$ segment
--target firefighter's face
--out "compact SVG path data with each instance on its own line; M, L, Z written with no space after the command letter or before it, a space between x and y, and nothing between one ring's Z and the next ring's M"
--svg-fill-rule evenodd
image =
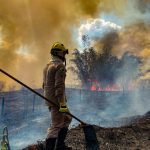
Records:
M68 52L66 53L67 52L61 52L63 51L59 52L59 56L64 57L65 59L66 54L68 54Z

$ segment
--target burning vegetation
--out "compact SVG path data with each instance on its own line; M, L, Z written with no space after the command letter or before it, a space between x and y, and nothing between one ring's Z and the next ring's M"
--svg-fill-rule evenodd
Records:
M129 52L125 52L121 58L119 58L116 56L112 54L112 48L114 44L118 41L118 34L115 32L107 34L101 41L100 41L103 46L102 49L98 50L98 51L92 47L84 49L82 53L77 49L75 50L74 55L74 59L72 60L75 64L76 65L76 69L72 68L71 69L78 74L78 76L81 81L84 88L91 88L91 90L97 90L101 91L106 90L120 90L118 91L125 89L131 90L135 88L134 82L137 78L139 76L140 70L140 66L142 63L142 59L139 57ZM86 42L86 36L85 35L83 39L84 41L82 42Z
M127 125L123 122L124 127L118 127L114 128L115 124L112 119L117 120L125 116L127 121L131 115L142 115L150 109L149 100L149 90L126 92L96 92L99 91L111 91L134 90L138 87L136 82L140 80L141 85L150 87L150 0L144 0L91 0L88 1L82 0L77 1L73 0L62 0L61 5L59 0L52 1L45 0L44 2L39 0L33 1L20 1L16 0L9 2L0 0L0 62L0 66L4 69L24 81L28 84L35 87L41 87L42 75L43 66L47 63L50 46L53 41L61 41L71 49L76 46L78 47L74 52L74 57L72 60L76 67L71 69L77 74L84 88L98 91L80 90L77 94L73 88L74 95L69 93L73 108L73 113L77 113L80 117L90 123L96 122L95 124L103 127L94 126L96 131L101 149L150 149L149 145L150 138L149 134L150 124L149 115L138 122ZM14 137L12 137L17 145L19 140L30 139L33 135L40 134L39 129L43 129L50 122L45 123L38 115L43 115L40 110L46 110L44 107L38 111L34 116L38 116L39 118L30 117L26 112L33 114L29 110L34 111L34 102L35 96L31 95L27 97L27 92L23 91L26 95L18 99L18 92L13 99L9 101L6 97L6 100L11 107L5 107L10 114L8 118L5 113L3 118L17 120L21 125L25 126L26 130L21 126L11 125L9 122L8 125L15 128ZM80 126L70 130L66 143L76 149L85 149L85 142ZM5 89L10 81L0 76L0 92ZM10 91L16 89L15 84L9 87ZM68 73L69 79L69 83L74 84L71 80L72 76ZM80 49L80 43L83 43L82 52ZM105 128L108 123L112 128ZM76 37L74 30L80 34ZM16 114L18 114L23 118L21 120ZM28 106L33 102L33 107ZM28 118L28 122L22 120ZM20 131L21 127L23 129L22 134ZM76 42L80 36L80 41ZM27 124L31 127L29 128L25 125ZM13 95L9 94L10 98ZM29 130L34 132L28 132ZM21 116L23 114L24 118Z

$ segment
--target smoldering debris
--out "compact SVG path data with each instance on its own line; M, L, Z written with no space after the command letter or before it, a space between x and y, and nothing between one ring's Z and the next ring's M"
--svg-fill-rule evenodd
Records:
M100 149L106 150L110 149L121 150L128 148L126 149L141 149L145 150L150 148L149 141L149 134L150 128L149 130L150 124L150 116L146 115L145 116L137 118L132 120L129 125L121 127L113 128L104 128L97 126L95 126L95 128L99 144ZM81 127L79 125L78 127L71 129L68 134L66 141L67 145L73 147L73 150L86 150L85 145L84 135Z
M126 118L126 120L130 120L128 125L120 127L112 128L103 128L99 126L93 125L96 132L97 137L99 145L99 148L104 150L113 149L117 150L130 149L141 149L146 150L150 148L149 139L150 141L149 133L150 119L149 112L142 116L136 116L131 119L132 118ZM73 148L73 150L86 150L86 147L84 134L83 129L81 125L79 125L74 128L70 129L68 132L67 137L65 142L68 146ZM21 150L32 149L37 150L38 144L35 142L34 144L30 145L23 149Z

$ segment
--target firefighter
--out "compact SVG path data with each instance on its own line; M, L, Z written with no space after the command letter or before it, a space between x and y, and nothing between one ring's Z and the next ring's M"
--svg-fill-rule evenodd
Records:
M68 114L67 116L66 112L69 112L66 101L65 89L66 65L66 59L65 57L67 53L68 55L68 51L62 43L57 42L52 45L52 47L50 51L51 58L49 63L48 63L44 69L43 74L43 82L44 96L55 103L60 106L59 108L51 104L46 102L49 108L49 109L51 116L51 125L49 129L48 127L46 142L46 150L53 150L55 147L55 150L71 150L72 148L66 146L64 141L66 137L69 125L70 125L72 119Z

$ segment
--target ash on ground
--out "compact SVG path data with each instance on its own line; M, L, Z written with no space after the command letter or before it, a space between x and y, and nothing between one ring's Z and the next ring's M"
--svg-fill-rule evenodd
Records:
M112 128L103 128L98 126L94 126L99 144L100 149L103 150L149 150L150 148L150 112L149 112L143 116L134 117L131 122L127 125L122 127ZM74 150L86 150L85 145L85 140L83 131L81 127L79 126L69 130L66 140L66 143L67 145L72 147L73 149Z

